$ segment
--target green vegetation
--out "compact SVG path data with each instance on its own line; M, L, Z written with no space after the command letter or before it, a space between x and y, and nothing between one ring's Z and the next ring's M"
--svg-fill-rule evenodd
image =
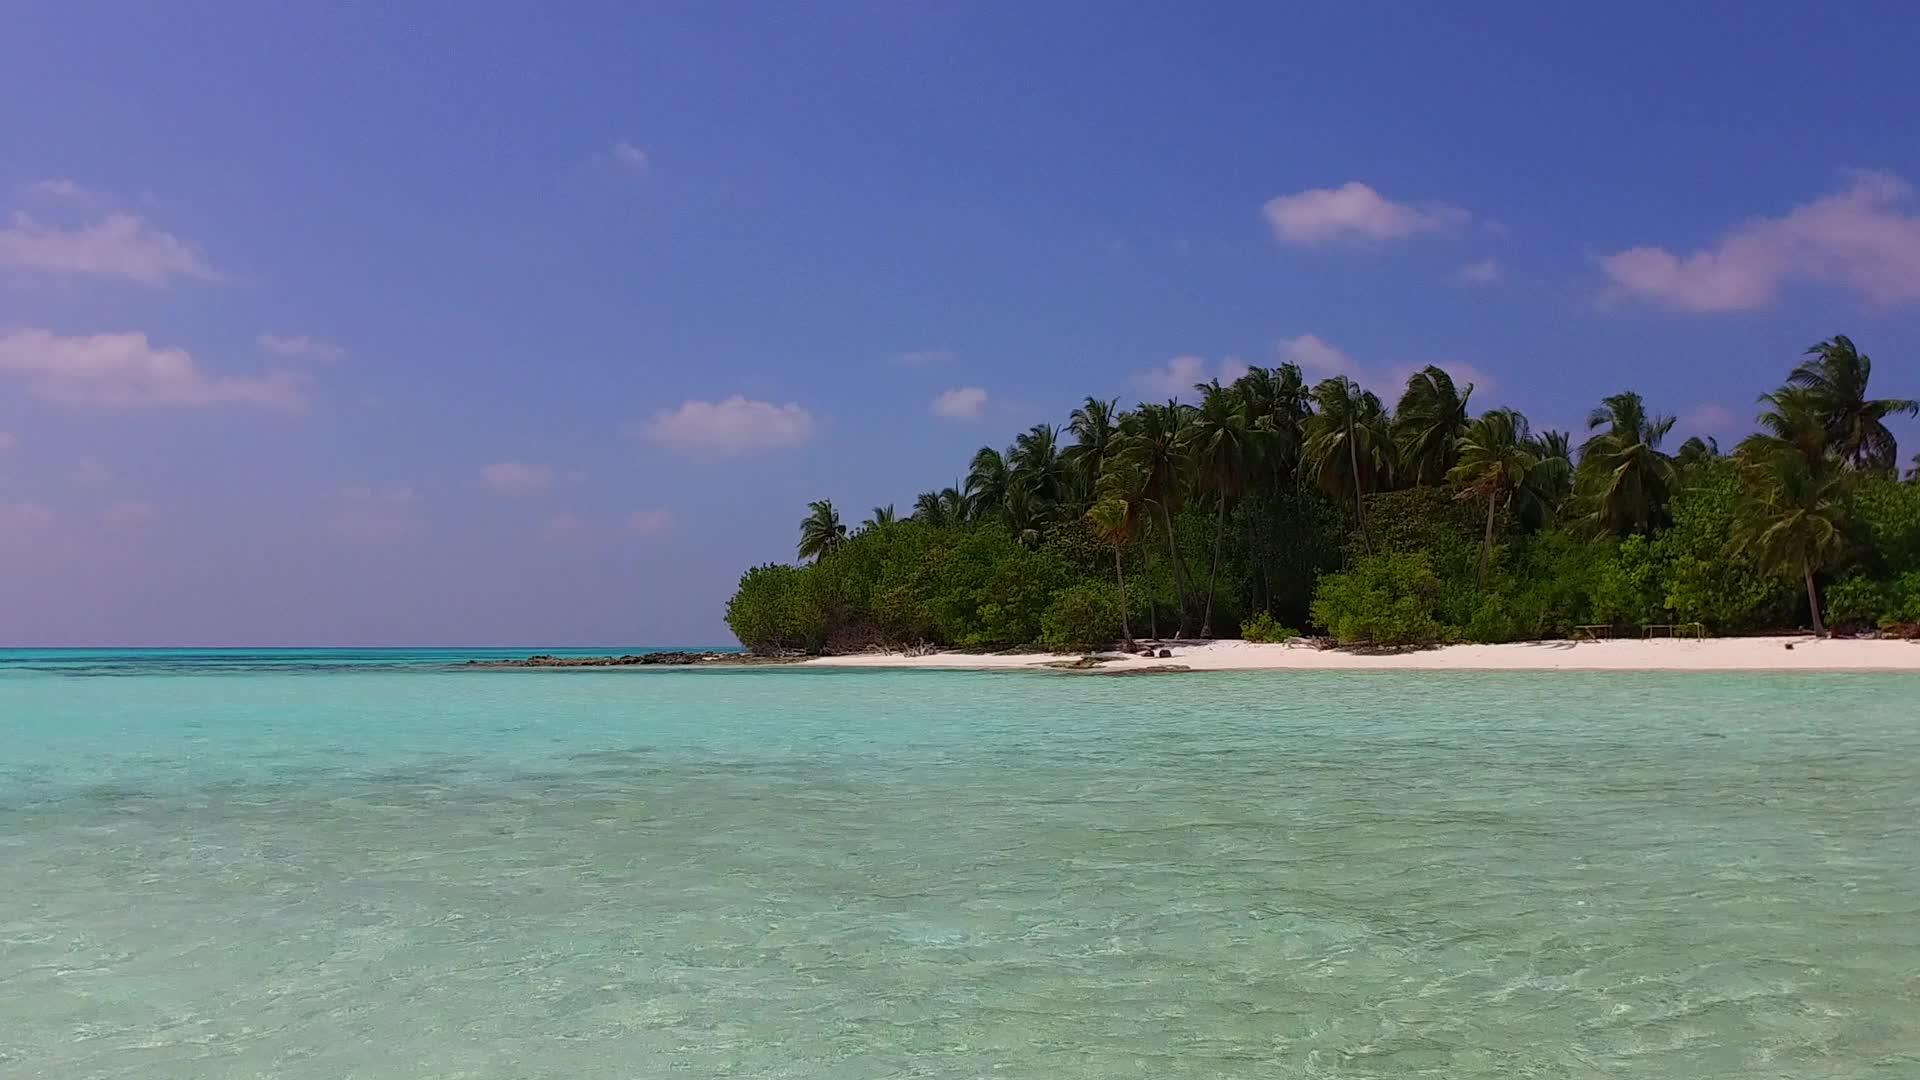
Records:
M1061 650L1102 647L1119 639L1123 632L1122 601L1117 587L1103 582L1084 581L1061 590L1041 618L1041 643L1050 649Z
M1299 631L1282 626L1278 622L1269 612L1257 612L1241 624L1241 637L1246 641L1258 643L1278 643L1292 640L1300 636Z
M1311 610L1313 621L1324 628L1339 644L1368 644L1402 646L1435 642L1447 636L1446 627L1439 621L1438 612L1444 585L1424 553L1393 552L1362 556L1350 570L1323 577Z
M809 503L796 550L803 566L762 566L746 572L726 614L734 634L755 651L839 651L877 646L1093 648L1145 635L1204 636L1234 626L1249 640L1284 640L1304 625L1346 644L1401 646L1447 641L1493 642L1565 636L1581 625L1701 622L1717 634L1833 624L1847 628L1920 624L1920 480L1900 480L1890 417L1920 413L1914 400L1869 398L1870 360L1842 335L1814 345L1778 390L1762 396L1757 431L1728 452L1699 436L1668 452L1674 422L1629 390L1606 397L1591 414L1577 453L1568 432L1537 431L1514 409L1470 410L1474 389L1432 366L1411 376L1392 409L1346 376L1309 385L1296 366L1251 370L1231 384L1198 384L1196 403L1144 403L1127 412L1116 401L1087 398L1059 429L1043 423L973 455L962 482L919 494L908 517L880 505L850 534L830 500Z

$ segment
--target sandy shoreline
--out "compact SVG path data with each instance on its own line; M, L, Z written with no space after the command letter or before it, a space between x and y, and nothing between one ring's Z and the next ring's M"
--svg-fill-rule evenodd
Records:
M1465 670L1510 671L1553 670L1728 671L1920 671L1920 642L1885 640L1822 640L1803 635L1701 640L1623 640L1575 643L1562 641L1485 645L1456 645L1399 653L1368 653L1316 648L1304 643L1256 644L1236 640L1168 645L1170 659L1129 656L1102 665L1103 672L1179 665L1195 671L1325 670ZM911 656L899 653L834 656L805 661L803 666L876 668L1000 670L1040 668L1070 658L1045 653L988 655L945 652Z

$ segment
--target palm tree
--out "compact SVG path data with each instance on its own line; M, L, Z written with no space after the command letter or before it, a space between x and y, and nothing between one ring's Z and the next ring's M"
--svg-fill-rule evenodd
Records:
M1628 391L1608 396L1588 417L1589 430L1594 432L1580 448L1579 478L1591 522L1599 528L1623 535L1650 529L1664 517L1674 478L1673 461L1658 448L1675 423L1673 416L1649 416L1639 394Z
M1232 384L1238 398L1249 434L1250 486L1262 499L1276 501L1296 488L1305 419L1310 413L1310 394L1299 366L1286 362L1277 368L1252 367ZM1260 514L1257 510L1243 514L1247 531L1247 548L1254 573L1253 605L1264 610L1269 596L1266 550L1260 541L1270 515Z
M1014 537L1023 547L1034 548L1040 544L1043 525L1050 507L1023 483L1014 483L1008 489L1003 505L1002 519Z
M948 524L945 515L945 509L940 500L940 492L930 490L920 493L916 498L911 519L928 525L941 526Z
M1356 528L1361 536L1363 551L1372 554L1365 521L1364 496L1382 486L1392 467L1387 419L1378 398L1345 376L1336 376L1317 383L1312 396L1319 409L1306 422L1302 458L1303 465L1312 471L1319 489L1334 497L1352 497L1356 509Z
M1811 455L1805 452L1812 441L1802 430L1784 437L1774 434L1758 434L1743 442L1736 457L1747 494L1735 520L1730 547L1734 552L1751 552L1767 570L1804 579L1814 634L1825 634L1816 575L1835 560L1844 547L1844 518L1847 475L1824 450ZM1824 431L1823 418L1810 410L1777 414L1782 420L1803 422L1816 431Z
M1143 404L1127 416L1115 441L1113 461L1108 471L1126 484L1128 498L1149 504L1157 510L1168 551L1180 609L1179 637L1187 636L1192 587L1174 535L1171 514L1183 499L1185 476L1188 467L1186 441L1183 434L1191 410L1174 400L1162 405Z
M897 519L896 511L893 504L887 504L883 506L876 506L871 510L869 518L862 522L861 527L863 531L894 524Z
M1517 499L1517 517L1524 528L1536 530L1544 527L1556 517L1571 493L1575 471L1568 432L1549 430L1530 437L1529 448L1538 460L1523 482L1522 498Z
M1696 436L1689 438L1683 443L1675 457L1676 466L1684 467L1718 459L1721 453L1717 439L1712 436Z
M1843 477L1838 473L1813 467L1797 454L1772 454L1751 463L1744 470L1751 495L1734 527L1735 550L1751 550L1768 569L1804 578L1814 634L1825 634L1815 575L1833 561L1842 548Z
M1301 369L1295 364L1287 363L1272 369L1252 367L1233 384L1258 450L1257 462L1276 491L1285 486L1300 463L1304 423L1311 414L1311 393L1305 384Z
M1218 567L1229 499L1245 494L1254 456L1252 435L1236 394L1221 386L1217 379L1194 387L1202 396L1200 405L1184 435L1198 490L1213 495L1216 502L1216 528L1209 570L1208 588L1199 636L1212 638L1211 616L1216 592Z
M1068 429L1075 438L1075 444L1062 452L1072 475L1077 494L1084 501L1092 499L1117 429L1119 412L1117 400L1102 400L1090 396L1070 414Z
M1117 586L1119 593L1124 641L1132 642L1121 555L1122 549L1131 543L1136 533L1139 522L1139 504L1117 496L1103 499L1095 503L1086 515L1097 536L1113 550Z
M830 500L819 500L808 503L809 514L800 525L800 539L797 549L799 558L819 560L846 541L847 530Z
M936 497L943 517L949 524L956 525L967 524L972 520L969 513L969 504L960 483L942 489Z
M1813 390L1790 385L1760 398L1768 406L1757 419L1762 430L1742 441L1735 454L1747 495L1736 519L1731 548L1753 552L1766 568L1805 580L1814 633L1824 633L1815 575L1838 555L1844 543L1843 525L1847 472L1854 462L1831 452L1829 401Z
M1759 401L1767 407L1756 417L1760 430L1741 442L1737 451L1751 458L1765 453L1793 452L1811 462L1825 460L1830 450L1826 412L1823 402L1811 392L1788 385L1771 393L1761 395Z
M965 524L967 520L967 501L957 484L941 490L922 492L916 499L912 519L936 527Z
M1009 484L1009 471L1003 454L990 447L981 447L973 457L965 483L964 491L968 501L968 517L972 520L986 520L1002 515Z
M1897 466L1897 442L1883 421L1891 415L1920 416L1920 401L1908 399L1868 399L1867 393L1872 367L1871 358L1859 352L1846 335L1837 335L1807 348L1806 355L1812 358L1796 366L1788 378L1788 386L1808 392L1818 407L1831 450L1846 467L1860 471L1893 472Z
M1008 489L1023 488L1035 505L1036 512L1049 511L1066 493L1069 478L1067 465L1062 458L1058 441L1058 429L1045 423L1036 425L1016 437L1004 459L1008 474Z
M1429 365L1409 378L1395 413L1394 432L1402 469L1401 480L1415 484L1436 484L1446 477L1455 460L1457 443L1469 424L1468 403L1474 387L1470 382L1463 393L1457 391L1451 376L1440 367Z
M1513 409L1493 409L1475 420L1458 440L1457 462L1448 472L1448 479L1460 488L1460 498L1479 497L1487 500L1487 513L1480 576L1484 582L1490 564L1497 509L1502 506L1510 506L1525 489L1525 480L1542 462L1536 454L1525 417Z

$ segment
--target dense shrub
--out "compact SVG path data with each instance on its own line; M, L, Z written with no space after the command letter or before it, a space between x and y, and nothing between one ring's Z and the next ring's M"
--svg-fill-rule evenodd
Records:
M1744 493L1732 463L1714 459L1688 467L1685 484L1676 492L1669 506L1673 524L1654 542L1652 556L1660 582L1662 605L1674 621L1698 621L1720 632L1735 632L1781 625L1791 620L1802 594L1793 581L1765 572L1752 552L1730 552L1728 544Z
M1067 562L1054 552L1028 550L1001 527L937 527L902 521L861 532L813 564L800 567L770 565L747 572L727 610L728 627L754 652L842 650L875 645L931 644L975 648L1005 647L1037 643L1041 638L1041 620L1059 592L1077 580Z
M1584 539L1563 530L1541 532L1518 544L1504 581L1502 597L1510 608L1506 636L1492 639L1477 637L1473 640L1512 640L1570 636L1577 626L1593 623L1592 598L1597 566L1611 545Z
M1351 508L1314 490L1285 493L1273 498L1258 496L1246 498L1236 510L1235 535L1248 534L1248 554L1242 611L1270 611L1283 625L1301 625L1308 621L1311 600L1318 578L1342 567L1351 526Z
M1059 651L1105 647L1117 641L1122 635L1121 603L1119 591L1114 585L1103 582L1084 581L1060 591L1041 618L1041 642L1049 649Z
M818 584L806 571L786 565L771 564L747 570L727 606L725 617L731 631L748 648L761 654L791 651L816 652L825 645L828 629L827 614L820 602Z
M1861 480L1852 492L1849 517L1853 523L1854 556L1871 573L1884 579L1920 566L1920 483L1910 481L1903 483L1884 477L1869 477Z
M991 571L972 598L973 606L963 630L956 636L957 644L972 647L1001 647L1034 643L1041 639L1041 619L1057 594L1074 580L1069 568L1057 555L1029 552L1017 545Z
M1350 571L1322 577L1312 607L1312 618L1340 644L1410 645L1435 643L1444 637L1444 628L1435 616L1435 603L1443 586L1425 554L1396 552L1361 558Z
M1827 622L1836 627L1876 627L1887 612L1888 605L1887 590L1882 583L1863 576L1856 575L1841 580L1826 590L1825 601Z
M1596 561L1591 581L1592 615L1595 622L1622 625L1666 622L1665 603L1654 546L1646 536L1635 534L1609 546Z
M1920 571L1910 571L1896 578L1879 580L1856 574L1837 582L1828 589L1825 598L1828 621L1838 627L1863 628L1920 623Z
M1920 622L1920 570L1909 570L1889 582L1885 590L1886 602L1880 621L1883 627L1889 624L1911 625Z
M1299 636L1299 631L1283 626L1271 615L1265 612L1259 612L1242 623L1240 628L1241 636L1246 641L1260 643L1275 643L1289 641Z

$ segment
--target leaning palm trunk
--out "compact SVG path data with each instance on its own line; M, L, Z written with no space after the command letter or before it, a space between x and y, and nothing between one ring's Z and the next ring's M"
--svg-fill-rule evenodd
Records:
M1169 511L1163 501L1159 506L1171 562L1179 609L1179 622L1176 634L1178 638L1186 638L1189 624L1191 585L1176 542Z
M1114 547L1114 556L1116 575L1116 581L1119 595L1123 628L1123 641L1131 643L1133 639L1131 634L1120 548L1117 543Z
M1365 555L1371 555L1371 549L1366 527L1364 501L1355 438L1355 429L1350 417L1347 423L1347 435L1346 442L1348 446L1356 507L1356 522Z
M1209 581L1200 634L1202 638L1213 638L1211 615L1217 587L1217 574L1223 535L1226 525L1226 498L1223 492L1219 498L1219 507L1216 522L1216 530L1209 572Z
M1249 606L1252 610L1265 610L1267 606L1267 593L1266 576L1262 546L1257 543L1256 530L1256 514L1243 503L1243 514L1247 521L1247 544L1248 560L1253 565L1252 602Z
M1147 595L1150 639L1159 640L1157 625L1157 605L1152 585L1154 580L1151 571L1150 543L1139 546L1143 565L1142 573L1149 585Z
M1809 561L1803 559L1803 568L1807 593L1810 609L1813 633L1817 637L1825 636L1818 593L1813 570Z
M1498 489L1489 493L1489 503L1485 529L1482 560L1480 570L1480 582L1484 586L1489 569L1494 536L1496 508L1498 501Z

